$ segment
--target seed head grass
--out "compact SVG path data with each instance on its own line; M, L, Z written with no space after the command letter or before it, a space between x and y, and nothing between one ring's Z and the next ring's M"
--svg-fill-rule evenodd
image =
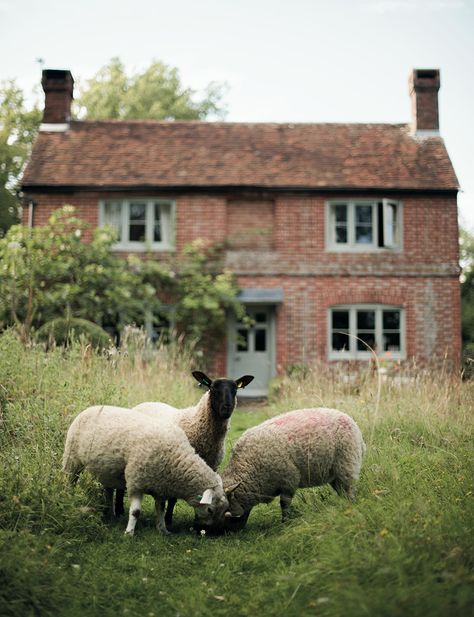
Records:
M177 344L151 351L137 340L118 353L97 354L80 342L66 350L23 346L11 331L0 335L0 615L16 617L63 617L141 615L149 617L234 616L426 616L471 615L474 607L473 411L474 386L445 374L425 372L382 383L370 368L357 376L330 373L322 367L278 380L267 402L240 403L233 417L226 454L244 430L278 413L302 407L336 407L355 417L368 445L355 503L339 497L327 486L301 490L296 494L291 521L282 524L278 501L254 508L244 531L221 537L197 536L189 531L194 511L180 501L175 512L175 534L162 538L155 529L153 503L148 496L134 538L124 537L125 519L104 523L101 510L103 496L100 485L85 472L74 489L69 488L60 469L66 431L75 415L92 404L134 405L147 400L163 400L180 408L196 403L202 393L189 373L197 367L190 351Z

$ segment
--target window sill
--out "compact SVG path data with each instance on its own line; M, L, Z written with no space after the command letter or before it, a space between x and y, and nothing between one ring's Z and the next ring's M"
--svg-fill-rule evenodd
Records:
M360 352L356 354L350 353L344 353L330 352L328 356L328 361L367 361L374 360L374 355L369 352ZM406 360L406 355L401 352L396 353L391 351L389 359L386 354L388 352L385 352L381 355L377 355L377 359L380 361L391 361Z
M402 247L386 247L364 246L338 246L332 245L325 248L326 252L339 253L354 253L358 254L363 253L402 253Z
M123 243L119 244L112 245L112 251L121 252L135 252L139 253L156 252L173 252L175 249L175 247L170 245L158 245L154 244L150 245L139 243Z

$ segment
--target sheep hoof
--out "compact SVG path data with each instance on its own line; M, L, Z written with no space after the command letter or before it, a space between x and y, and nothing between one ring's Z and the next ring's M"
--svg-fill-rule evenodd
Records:
M126 536L133 537L134 533L134 530L125 530L124 535Z

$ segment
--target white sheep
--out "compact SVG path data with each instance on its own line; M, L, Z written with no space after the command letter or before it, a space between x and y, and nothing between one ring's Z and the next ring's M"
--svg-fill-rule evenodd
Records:
M352 499L355 497L355 485L360 473L365 446L361 432L354 420L341 411L325 408L312 408L291 411L272 418L245 432L236 443L229 464L222 474L225 489L230 505L228 513L219 512L212 525L216 530L243 528L253 507L258 503L268 503L279 495L283 521L287 517L292 498L298 488L317 486L329 483L338 493Z
M154 496L157 516L157 529L164 534L168 533L164 519L164 501L172 497L182 498L195 508L197 522L208 523L211 517L228 506L220 476L207 465L195 452L182 429L170 421L158 422L128 409L110 406L93 406L81 412L72 423L67 434L63 459L63 469L74 484L83 469L89 470L102 484L106 490L107 504L110 509L114 489L127 489L130 502L129 518L126 533L132 535L141 510L141 503L144 493Z
M203 386L209 388L196 405L182 409L177 409L165 403L159 402L146 402L138 405L132 409L155 419L167 419L171 420L184 430L191 445L199 456L215 471L224 457L224 447L225 437L229 428L231 415L235 409L237 390L245 387L253 380L253 376L247 375L235 380L221 378L213 380L200 371L193 371L192 376ZM176 495L168 503L165 519L167 527L171 527L173 510L176 502ZM123 500L124 491L118 490L116 496L115 512L118 516L124 512Z

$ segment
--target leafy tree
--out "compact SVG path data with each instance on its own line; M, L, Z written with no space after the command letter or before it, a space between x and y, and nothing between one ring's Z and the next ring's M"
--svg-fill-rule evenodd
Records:
M155 310L158 302L154 288L143 279L134 259L125 260L114 255L110 250L114 240L113 230L105 228L96 229L91 242L83 242L82 238L88 230L86 224L74 216L74 208L66 206L52 214L48 225L31 229L18 225L11 228L0 242L0 328L15 324L27 341L33 330L58 317L70 316L89 320L101 326L118 326L143 319L144 310Z
M461 286L461 295L463 356L465 369L468 374L474 374L474 235L466 229L461 229L460 238L460 254L463 271Z
M23 92L13 81L2 82L0 89L0 238L4 235L9 227L19 221L19 209L20 203L16 191L20 177L27 159L30 153L32 144L40 122L41 114L39 108L35 106L31 109L27 109Z
M108 65L101 68L92 79L88 80L85 87L76 99L76 108L79 115L88 119L167 119L196 120L203 119L211 115L222 116L223 112L220 106L224 86L213 82L208 85L204 97L199 100L195 100L195 90L183 87L178 70L159 61L155 61L142 73L138 73L128 76L122 63L119 58L113 58Z
M147 315L167 314L177 333L197 342L198 350L210 350L225 334L227 310L241 316L242 308L236 299L237 288L233 274L221 271L218 251L199 242L190 245L177 260L174 269L153 259L143 260L133 255L125 259L114 254L110 249L115 240L114 231L107 227L94 230L91 242L83 242L84 236L90 232L87 225L75 216L74 207L66 206L52 214L48 225L30 229L20 225L13 226L0 241L0 329L15 325L26 342L34 331L50 332L82 326L76 319L87 320L115 333L130 323L143 324Z
M201 240L197 240L184 248L183 253L178 260L176 277L177 283L174 293L173 304L173 319L176 325L177 331L198 342L198 347L203 350L215 350L220 344L226 333L228 313L232 313L239 318L243 318L245 312L243 307L236 299L238 288L233 272L222 269L220 247L207 244Z

